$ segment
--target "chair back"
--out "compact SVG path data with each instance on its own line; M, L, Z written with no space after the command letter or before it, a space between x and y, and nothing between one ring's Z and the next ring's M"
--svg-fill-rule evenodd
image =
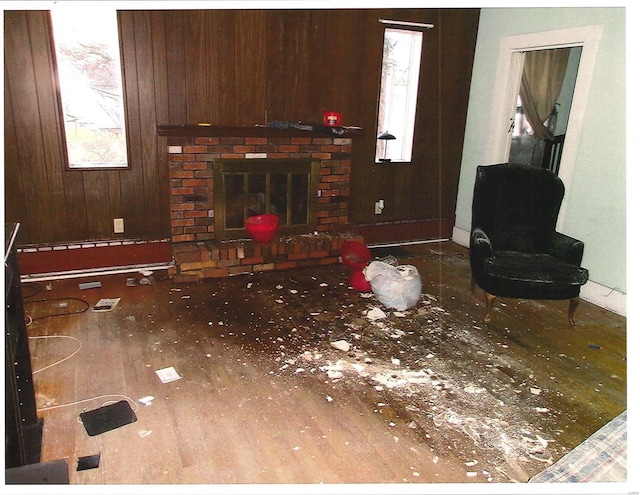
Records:
M479 227L490 237L494 250L506 250L523 252L542 253L548 250L550 236L555 230L560 206L564 196L564 186L561 180L550 171L527 165L505 163L501 164L478 166L472 205L472 232Z

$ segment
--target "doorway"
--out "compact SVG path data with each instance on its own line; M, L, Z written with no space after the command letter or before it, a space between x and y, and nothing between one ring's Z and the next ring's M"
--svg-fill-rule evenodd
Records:
M511 135L510 130L519 91L525 55L528 51L570 47L581 47L580 57L578 66L562 156L562 166L558 174L565 186L565 197L570 198L576 155L581 136L582 124L588 99L598 46L602 31L602 26L597 25L520 35L503 38L500 44L500 51L494 86L494 93L491 110L490 125L484 157L484 164L508 162L511 144ZM570 201L564 201L558 219L558 228L562 228L565 205Z
M550 133L546 136L539 136L527 117L527 113L524 108L522 94L523 90L522 83L519 91L516 108L512 118L509 163L520 163L547 169L558 175L559 173L563 149L579 65L582 47L578 46L559 50L567 50L566 61L563 68L564 74L558 76L558 80L562 81L550 113L543 123ZM540 50L535 54L544 54L553 50ZM534 52L525 52L525 64L527 59Z

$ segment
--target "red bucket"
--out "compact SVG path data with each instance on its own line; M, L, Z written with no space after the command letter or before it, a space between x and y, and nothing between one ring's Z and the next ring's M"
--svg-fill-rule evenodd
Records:
M265 214L261 215L257 215L246 218L245 223L245 227L251 238L255 242L261 244L267 244L271 242L277 231L279 224L279 217L274 214Z

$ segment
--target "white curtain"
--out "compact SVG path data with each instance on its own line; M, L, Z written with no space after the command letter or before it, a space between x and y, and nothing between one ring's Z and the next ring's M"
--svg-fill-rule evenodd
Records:
M541 139L552 140L555 136L544 124L553 112L557 100L563 84L570 48L561 48L527 52L525 57L520 88L520 96L522 101L523 109L528 121L533 129L535 135Z

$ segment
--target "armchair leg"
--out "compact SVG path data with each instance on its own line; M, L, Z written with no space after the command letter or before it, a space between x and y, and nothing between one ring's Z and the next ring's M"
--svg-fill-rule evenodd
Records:
M571 326L575 326L575 322L574 315L576 309L579 303L579 299L580 298L576 297L575 298L571 298L569 302L568 314L568 318L570 325Z
M491 319L491 313L496 296L492 295L485 291L486 313L484 319L484 323L489 323Z

